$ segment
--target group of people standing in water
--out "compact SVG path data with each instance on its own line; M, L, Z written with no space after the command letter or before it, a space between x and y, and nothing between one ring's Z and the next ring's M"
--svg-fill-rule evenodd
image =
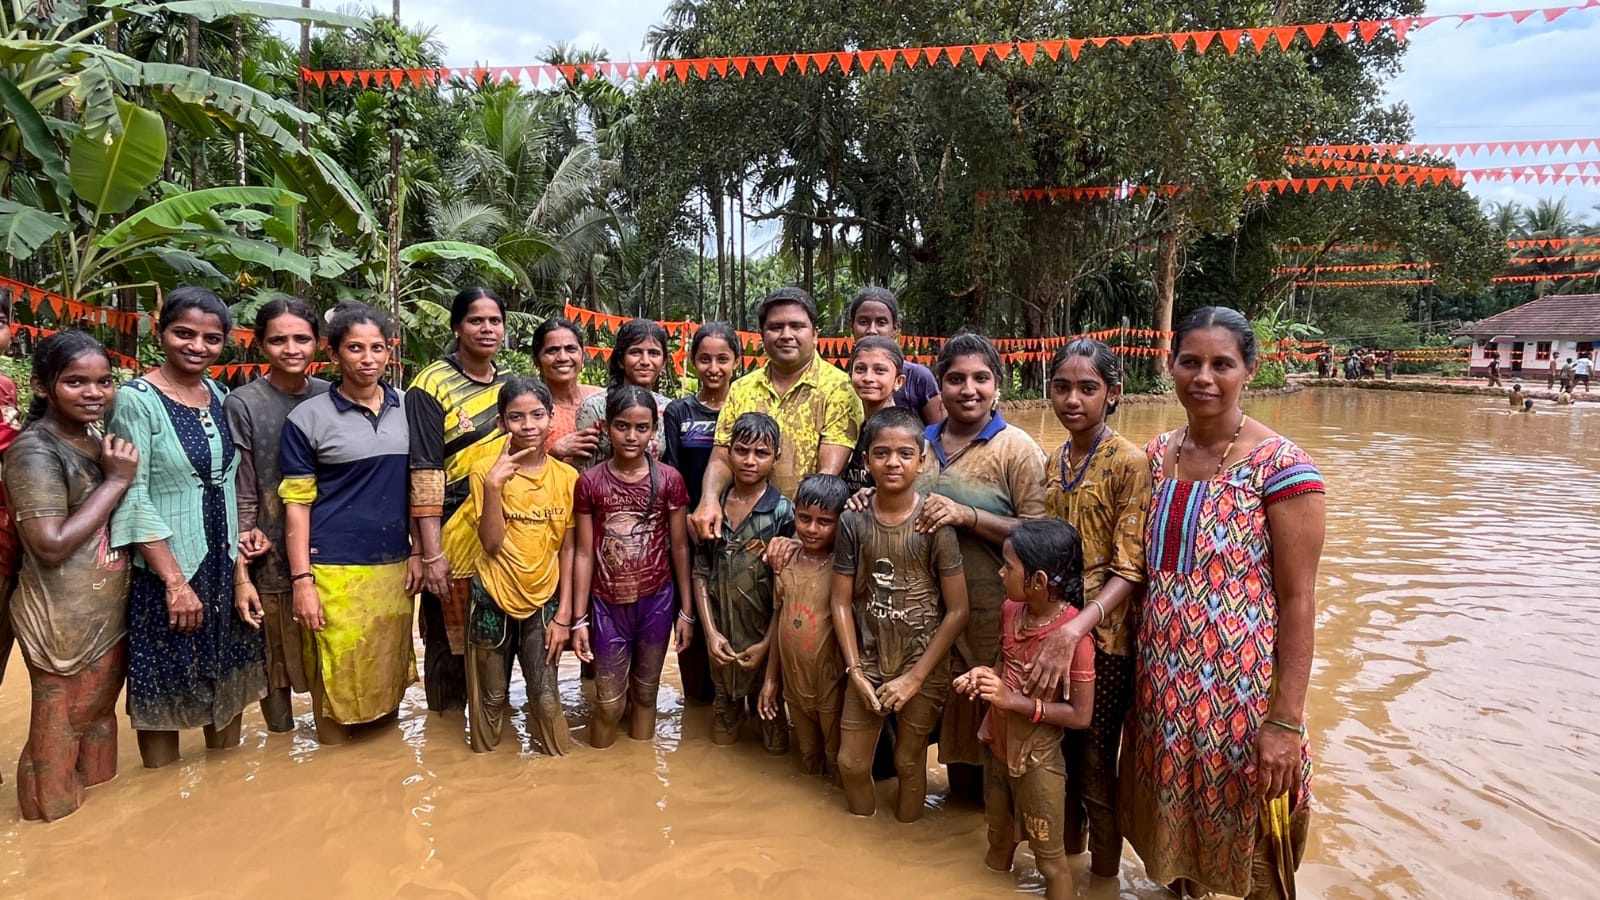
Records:
M851 813L874 813L873 773L899 778L894 815L911 822L923 811L928 745L935 741L954 796L983 803L989 827L988 865L1003 872L1026 840L1053 898L1072 894L1067 855L1089 851L1095 876L1116 877L1126 837L1154 877L1183 895L1290 896L1310 813L1305 703L1313 647L1314 589L1324 530L1323 480L1311 458L1238 405L1258 358L1249 322L1228 308L1197 309L1178 326L1169 367L1188 424L1138 447L1109 424L1123 392L1121 360L1094 339L1067 342L1049 365L1049 402L1070 437L1048 453L1000 414L1001 359L989 338L961 333L945 342L931 370L904 359L894 294L868 287L848 307L855 350L845 371L820 358L814 301L796 287L772 291L758 309L765 364L740 376L740 338L726 323L701 324L687 348L698 390L674 400L657 392L670 344L660 324L636 318L617 330L604 387L580 383L586 357L579 326L557 316L539 325L529 349L540 377L511 376L495 364L505 344L505 304L486 288L463 290L450 306L454 348L401 388L386 382L395 324L377 308L342 303L324 317L297 299L266 303L253 324L268 373L230 393L207 377L234 324L212 292L184 287L167 295L155 326L165 361L119 389L104 349L84 332L59 332L36 346L28 419L3 455L10 616L33 689L32 722L16 775L23 817L55 820L79 808L86 788L115 775L120 689L147 768L177 760L179 731L200 727L212 751L239 744L243 709L257 702L269 732L293 731L292 693L310 693L317 739L334 744L392 718L416 675L411 621L419 620L427 708L465 711L472 750L490 751L503 739L514 662L527 682L529 732L546 754L566 754L573 742L558 690L559 658L570 649L595 679L589 743L652 739L665 654L675 650L687 699L713 704L712 739L727 744L758 728L765 748L839 784ZM324 340L333 381L307 374Z

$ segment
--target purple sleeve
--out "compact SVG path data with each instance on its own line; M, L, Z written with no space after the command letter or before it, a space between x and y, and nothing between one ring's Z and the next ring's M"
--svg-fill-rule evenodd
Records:
M920 413L927 402L939 395L938 385L930 369L918 363L907 362L904 367L905 382L895 394L894 398L896 405Z

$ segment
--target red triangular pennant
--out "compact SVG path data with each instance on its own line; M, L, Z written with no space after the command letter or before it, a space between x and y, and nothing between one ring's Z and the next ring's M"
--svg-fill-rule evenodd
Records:
M1232 56L1236 54L1243 34L1243 29L1225 29L1219 31L1218 35L1228 55Z
M1357 30L1364 42L1370 44L1374 39L1376 35L1382 28L1385 23L1380 20L1373 20L1371 21L1364 21L1356 23Z
M1308 24L1300 27L1313 47L1319 44L1326 35L1330 26L1325 23L1320 23L1316 24Z
M1052 61L1058 60L1061 50L1065 43L1064 41L1056 40L1041 41L1041 46Z

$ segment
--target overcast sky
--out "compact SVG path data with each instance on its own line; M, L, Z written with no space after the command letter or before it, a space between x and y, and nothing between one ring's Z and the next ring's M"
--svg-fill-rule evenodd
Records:
M1458 27L1452 22L1440 22L1412 35L1403 73L1390 86L1392 96L1410 105L1419 143L1600 137L1600 7L1569 12L1552 24L1535 15L1519 26L1507 19L1475 20ZM606 49L614 60L645 58L644 33L661 18L665 0L546 0L536 5L506 0L402 0L403 19L409 24L427 24L447 49L446 64L527 65L539 63L545 49L557 42ZM1565 196L1574 213L1599 219L1600 187L1497 183L1467 186L1474 194L1488 199L1530 202L1544 196ZM1600 159L1600 151L1542 157L1458 157L1459 168L1478 168L1548 161ZM1504 0L1433 0L1427 10L1432 15L1523 7ZM345 4L316 0L315 6L337 7ZM1565 6L1582 0L1549 0Z

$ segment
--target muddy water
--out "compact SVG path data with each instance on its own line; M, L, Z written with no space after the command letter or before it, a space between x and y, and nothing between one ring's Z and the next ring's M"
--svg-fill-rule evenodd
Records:
M1514 416L1482 398L1312 390L1248 404L1249 410L1314 453L1330 480L1330 533L1319 590L1318 656L1309 708L1319 761L1314 839L1299 880L1305 897L1592 897L1600 860L1600 496L1600 408ZM713 748L707 713L664 689L657 740L556 759L510 749L475 757L466 746L461 718L429 715L415 688L395 724L344 747L318 749L303 705L297 734L268 736L254 711L247 714L245 747L208 756L197 734L184 736L184 761L158 773L141 770L131 733L124 731L120 778L92 791L81 812L51 826L20 822L15 811L11 771L27 724L25 675L17 658L0 696L0 751L8 782L0 791L0 898L264 897L305 893L330 897L857 897L977 897L1039 887L1025 850L1013 877L985 873L981 815L942 804L942 775L933 776L928 817L914 826L848 817L840 794L747 746ZM1082 897L1159 898L1130 852L1119 884L1079 878ZM1119 412L1117 427L1140 440L1181 422L1177 407L1140 404ZM1063 436L1046 410L1011 417L1053 446ZM572 671L564 671L568 713L580 727L589 707Z

